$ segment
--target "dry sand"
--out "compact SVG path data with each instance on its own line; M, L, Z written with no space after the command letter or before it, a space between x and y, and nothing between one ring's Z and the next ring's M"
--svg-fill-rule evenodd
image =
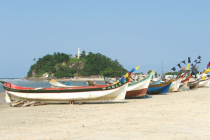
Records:
M210 88L200 88L196 90L177 92L171 92L166 95L153 95L152 98L142 99L133 99L125 100L125 103L105 104L61 105L50 105L30 107L9 107L8 105L0 104L0 140L12 139L11 140L18 139L22 140L27 139L36 139L40 140L45 139L49 140L70 139L100 139L139 140L145 139L158 140L181 140L185 139L192 140L206 140L210 139ZM1 93L0 99L3 98Z

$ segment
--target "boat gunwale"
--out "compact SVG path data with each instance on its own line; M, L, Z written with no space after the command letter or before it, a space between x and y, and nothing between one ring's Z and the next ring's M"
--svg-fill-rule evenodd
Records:
M152 70L146 77L138 81L133 83L129 83L128 86L131 86L139 83L146 80L151 77L154 72L154 70Z
M155 85L149 85L149 87L147 88L160 87L165 86L173 82L174 78L173 78L167 82Z
M84 86L81 88L82 87L66 88L39 88L41 89L35 88L22 89L12 88L4 85L4 84L8 84L16 86L16 85L6 82L4 82L0 81L2 83L4 90L16 92L31 93L61 93L78 92L82 92L99 91L104 91L118 88L128 83L129 81L129 79L127 78L125 79L128 79L125 83L121 82L117 83L113 85L109 85L95 86ZM20 87L20 88L22 87L18 86L16 87ZM26 88L28 87L24 87L22 88Z
M187 80L188 82L191 76L191 74L189 74L189 76L185 79L182 81L180 82L182 83L186 82Z

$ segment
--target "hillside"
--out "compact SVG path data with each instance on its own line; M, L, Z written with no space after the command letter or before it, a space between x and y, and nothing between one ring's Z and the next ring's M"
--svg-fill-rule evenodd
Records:
M39 58L37 62L34 58L35 63L31 66L27 74L27 79L46 77L51 79L52 78L59 78L68 77L68 78L77 76L80 77L88 77L93 75L97 75L109 77L117 77L121 76L127 72L127 70L123 68L123 66L116 60L112 60L106 56L99 53L95 54L91 52L86 56L84 51L83 51L79 59L77 58L72 58L72 57L71 53L70 55L63 53L55 53L52 55L48 54L43 57L44 58Z

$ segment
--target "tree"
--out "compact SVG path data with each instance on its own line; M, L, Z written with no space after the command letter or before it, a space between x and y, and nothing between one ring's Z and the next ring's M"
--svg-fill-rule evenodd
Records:
M103 76L103 71L101 69L99 72L100 77L101 76Z
M114 60L114 61L107 57L99 53L94 54L91 52L85 57L86 61L85 66L82 73L84 76L97 75L101 75L103 71L103 76L112 77L122 76L123 74L127 73L127 70L122 67L117 60Z
M32 71L36 73L36 75L43 75L41 74L47 72L50 74L54 74L55 77L60 78L65 77L69 77L74 76L72 75L76 73L79 75L85 76L98 75L110 77L116 77L121 76L126 73L127 73L127 70L123 68L123 66L117 60L112 60L106 56L99 53L93 54L95 53L90 52L86 57L85 52L84 50L81 55L82 60L76 59L78 61L74 61L73 57L71 62L67 62L71 59L72 55L71 54L57 53L56 52L52 55L48 54L42 57L43 58L38 58L38 61L30 67L28 74L27 73L28 77L32 76ZM63 62L66 62L67 65L62 65ZM73 67L69 67L70 65L74 66ZM71 64L75 64L76 65L73 65Z
M72 54L70 54L69 56L70 60L72 58Z
M153 70L150 70L146 73L148 74ZM157 76L157 72L155 72L155 76Z
M80 59L84 59L86 57L85 52L83 49L81 56L80 55Z
M77 75L79 76L80 73L79 73L82 67L83 66L81 62L77 62L76 64L77 68Z

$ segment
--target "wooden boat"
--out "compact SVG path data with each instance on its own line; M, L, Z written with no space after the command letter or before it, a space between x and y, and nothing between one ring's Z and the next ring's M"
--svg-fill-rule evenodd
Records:
M160 79L151 83L150 84L150 85L154 85L159 84L162 82L162 79Z
M140 97L145 95L150 82L152 76L154 72L155 71L151 71L150 74L149 74L144 78L138 81L131 83L131 81L128 85L128 86L126 93L126 98L133 97ZM91 82L92 81L88 81L88 84L92 86L99 85L99 84ZM110 84L109 82L108 84Z
M171 85L169 89L169 91L178 91L179 88L181 83L182 78L177 78L179 79L174 80Z
M204 80L200 80L199 85L199 87L208 87L210 83L210 79L206 79Z
M126 91L128 86L129 79L127 77L124 81L124 83L122 82L117 83L117 84L105 86L88 86L80 87L50 88L36 88L22 87L15 85L6 82L0 81L3 85L3 87L5 90L5 98L7 102L7 103L11 103L13 101L23 100L32 101L41 101L45 103L55 103L84 102L114 102L123 101L125 98Z
M128 86L126 94L126 98L131 97L140 97L145 95L147 90L152 76L154 72L154 70L152 71L144 78L136 82L131 83L131 81L128 85Z
M146 93L149 94L154 94L167 93L170 87L172 82L173 82L174 79L173 78L167 82L162 83L155 85L149 85L149 86Z
M56 88L69 87L78 87L76 86L70 85L66 85L59 82L54 79L52 79L48 82L52 85L50 86Z
M187 86L189 82L191 75L190 73L186 78L182 80L180 86Z
M89 86L95 86L102 85L88 80L87 80Z
M184 73L181 77L173 81L169 89L169 91L178 91L179 88L182 80L184 76Z
M180 87L187 86L188 84L187 80L186 82L180 84Z
M198 88L200 80L198 79L194 81L190 81L188 84L188 85L190 89L194 89Z

